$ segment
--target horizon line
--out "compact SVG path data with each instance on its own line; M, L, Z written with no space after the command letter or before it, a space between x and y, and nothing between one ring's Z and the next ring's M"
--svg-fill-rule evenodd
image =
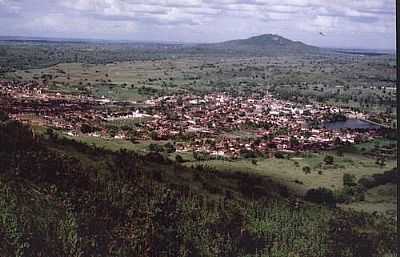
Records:
M144 43L167 44L208 44L219 43L234 40L239 40L251 38L256 36L246 38L241 38L231 39L223 41L213 42L195 42L179 41L157 40L146 40L122 39L114 39L96 38L98 37L90 38L84 38L74 37L68 38L69 37L36 36L32 36L10 35L0 35L0 41L41 41L68 42L73 43L84 42L91 43L89 42L99 41L117 43ZM396 52L396 48L379 48L357 47L329 46L324 46L310 45L316 47L328 49L343 50L371 50L392 51ZM273 35L271 34L261 34L255 36L266 35ZM292 39L286 38L290 40ZM303 43L303 41L299 41Z

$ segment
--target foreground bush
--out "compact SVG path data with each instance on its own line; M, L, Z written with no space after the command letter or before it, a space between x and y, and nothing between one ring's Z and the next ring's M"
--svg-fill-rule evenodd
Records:
M286 188L270 185L267 189L260 186L260 178L238 173L219 173L206 167L195 171L170 163L156 154L141 156L128 151L111 152L62 139L45 140L41 138L35 138L27 127L13 125L16 131L0 126L0 134L2 141L13 133L23 136L21 142L32 142L23 148L12 142L11 137L7 143L15 147L10 150L0 146L1 167L0 180L0 256L80 257L85 256L143 256L147 257L170 256L294 256L321 257L353 256L374 257L395 251L395 229L390 220L357 213L346 213L320 205L308 204L294 208L286 201L290 195ZM332 192L326 189L316 189L308 191L306 199L319 203L332 204ZM188 180L173 174L176 169L181 169ZM195 173L202 179L194 180ZM14 155L15 161L8 161Z

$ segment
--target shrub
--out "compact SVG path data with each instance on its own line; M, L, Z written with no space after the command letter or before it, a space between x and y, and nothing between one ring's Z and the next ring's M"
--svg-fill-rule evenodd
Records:
M84 123L83 123L80 128L81 132L85 134L87 133L91 133L96 131L96 128L93 127L88 124Z
M9 117L7 113L3 111L0 111L0 121L3 122L9 120Z
M335 193L335 199L337 203L350 203L352 199L352 195L347 192L344 190L340 190Z
M210 155L208 153L204 152L195 152L197 151L193 152L193 156L195 160L200 161L205 161L210 159Z
M321 188L316 189L312 189L308 190L305 196L305 200L316 203L324 204L330 206L335 206L336 204L335 197L333 191L329 189L320 187Z
M370 188L375 186L376 182L374 178L375 177L369 176L364 176L358 180L358 183L362 186L366 188Z
M184 161L183 157L180 155L176 155L175 159L177 163L178 162L179 163L183 163Z
M342 157L343 155L343 151L341 150L337 150L336 154L338 155L336 156Z
M244 158L248 159L249 158L255 158L257 157L254 151L251 151L243 149L240 151L240 155Z
M163 155L157 152L153 152L146 154L145 158L150 161L152 162L159 163L166 163L167 161Z
M355 179L357 178L353 175L346 173L344 174L343 175L343 184L344 186L348 186L351 187L356 185Z
M310 174L311 172L311 168L308 166L304 166L303 168L303 172L306 174Z
M171 143L169 142L165 144L164 147L164 148L167 153L174 153L176 150L175 146Z
M358 183L362 186L366 188L370 188L374 187L388 183L396 183L397 178L396 177L396 168L393 169L388 171L386 171L382 174L375 174L371 176L363 176L363 177L359 179Z
M325 164L330 165L332 165L334 162L334 157L330 155L328 155L324 157L324 160Z
M154 152L158 153L163 151L163 147L161 145L152 143L148 146L148 148L150 152Z

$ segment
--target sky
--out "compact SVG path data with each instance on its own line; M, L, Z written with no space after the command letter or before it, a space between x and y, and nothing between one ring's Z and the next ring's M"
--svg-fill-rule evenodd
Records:
M197 43L217 42L248 37L263 34L277 34L293 40L298 40L308 44L325 47L377 49L395 49L395 0L203 0L0 0L0 36L23 36L121 40L189 42Z

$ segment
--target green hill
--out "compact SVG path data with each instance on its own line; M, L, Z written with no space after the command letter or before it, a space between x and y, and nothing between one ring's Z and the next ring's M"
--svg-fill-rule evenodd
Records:
M250 54L255 55L293 55L316 54L321 52L320 48L308 45L298 41L293 41L278 35L270 34L265 34L256 36L245 39L232 40L219 43L201 45L206 49L223 51L228 52L234 52Z
M233 174L216 171L207 167L186 168L169 160L159 153L139 154L125 150L115 152L84 144L65 138L58 138L55 134L35 135L29 127L12 120L0 121L0 252L2 257L17 256L164 256L340 256L381 256L395 252L395 224L386 218L361 213L345 212L335 208L300 201L298 205L287 189L264 178L238 173Z

